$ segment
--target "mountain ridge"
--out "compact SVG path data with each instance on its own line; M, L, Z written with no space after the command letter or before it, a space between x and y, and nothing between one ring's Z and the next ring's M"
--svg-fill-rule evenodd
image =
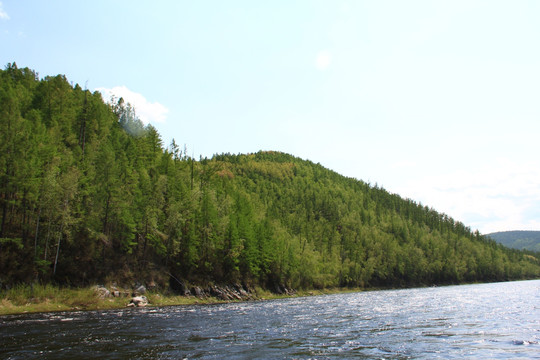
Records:
M34 71L9 64L0 74L0 136L5 140L0 145L0 287L35 281L74 286L99 283L151 283L163 288L179 284L242 284L267 288L392 287L540 278L540 259L531 253L506 248L447 215L363 181L343 176L314 162L276 151L261 151L249 154L217 154L210 158L193 159L173 141L166 147L154 126L142 124L132 107L121 99L107 105L98 91L93 93L69 82L63 75L39 79Z
M511 231L506 231L490 233L485 235L496 241L508 247L513 248L520 250L528 250L538 252L540 252L540 231L522 230L513 230Z

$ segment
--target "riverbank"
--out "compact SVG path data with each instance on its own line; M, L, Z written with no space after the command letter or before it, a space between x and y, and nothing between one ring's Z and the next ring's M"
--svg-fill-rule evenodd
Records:
M447 358L492 358L499 359L516 358L529 359L538 358L538 336L540 309L531 305L531 299L537 298L540 281L521 281L506 283L431 287L306 297L272 301L245 302L214 306L172 306L148 309L118 310L91 312L79 311L75 312L6 316L0 317L0 358L108 358L112 355L117 358L202 358L237 359L248 358L271 359L314 358L425 358L432 354L443 354Z
M131 296L105 297L94 287L80 288L61 288L50 285L25 285L16 287L0 293L0 315L47 312L101 310L125 308L131 300ZM361 291L361 289L333 289L297 291L293 294L276 294L260 288L255 288L249 295L249 299L233 299L227 300L214 296L197 297L193 296L185 296L149 291L145 295L148 300L148 307L156 307L201 304L209 304L245 301L256 301L292 297L310 296L344 292ZM131 292L127 290L121 290L124 295Z

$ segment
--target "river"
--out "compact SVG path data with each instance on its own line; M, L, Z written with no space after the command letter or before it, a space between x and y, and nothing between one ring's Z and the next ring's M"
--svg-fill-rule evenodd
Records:
M466 358L483 359L506 359L511 358L540 359L540 280L528 281L366 292L307 297L278 300L210 305L179 306L101 311L14 315L0 317L0 358L15 359L50 358L173 359L458 359Z

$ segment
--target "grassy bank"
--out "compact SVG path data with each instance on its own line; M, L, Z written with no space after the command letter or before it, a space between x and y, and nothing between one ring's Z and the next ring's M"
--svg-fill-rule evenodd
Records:
M114 309L126 307L131 297L113 297L101 298L94 287L82 288L61 288L50 285L21 285L0 293L0 315L43 312L91 310ZM192 296L180 296L155 292L145 294L149 301L149 306L164 306L221 303L227 302L213 297L199 298ZM292 297L287 295L278 295L257 287L252 295L255 300L260 300ZM304 296L328 294L343 291L338 289L331 290L298 291L294 296Z

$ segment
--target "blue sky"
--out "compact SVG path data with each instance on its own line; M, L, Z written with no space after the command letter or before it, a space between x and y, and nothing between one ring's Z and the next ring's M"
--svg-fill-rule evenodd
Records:
M173 138L195 156L227 152L244 153L275 149L319 163L346 176L367 181L441 211L483 233L508 230L540 230L540 45L540 1L338 1L55 1L3 0L0 6L0 65L10 62L36 70L41 76L63 74L71 81L106 94L115 93L130 101L143 121L155 125L167 146Z

